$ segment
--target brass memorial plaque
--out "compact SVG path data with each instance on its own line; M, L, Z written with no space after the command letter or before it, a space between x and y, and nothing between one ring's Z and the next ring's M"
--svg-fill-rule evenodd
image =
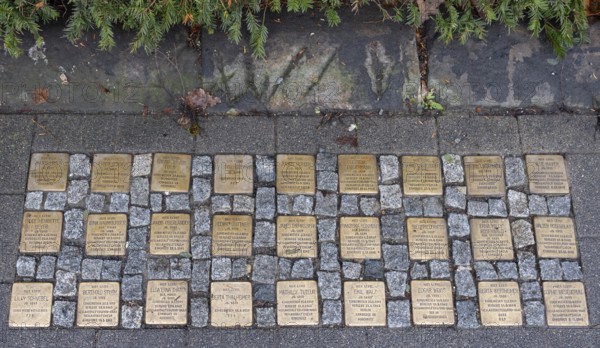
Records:
M464 156L464 162L468 195L473 196L503 196L505 193L505 186L503 164L503 159L499 156Z
M424 196L437 195L441 196L443 193L441 167L439 158L435 156L402 156L402 170L404 194L408 196Z
M93 158L91 192L129 192L132 160L132 156L129 154L96 154Z
M254 169L252 156L248 155L215 155L214 190L216 194L252 194L253 192Z
M190 187L191 165L191 155L163 153L156 153L154 157L151 180L151 191L168 192L188 192Z
M546 311L547 322L549 326L589 326L588 310L583 282L544 282L543 285L544 300Z
M313 156L307 155L277 155L276 175L276 187L278 193L287 194L300 194L315 195L315 160Z
M58 253L60 248L62 232L63 216L63 212L50 212L42 211L40 212L25 212L23 216L19 249L20 253Z
M563 156L558 155L526 155L527 172L529 180L529 188L531 193L538 194L569 194L569 189L565 165Z
M118 282L83 282L79 284L77 310L77 327L114 327L118 326L119 316L120 287Z
M451 325L455 324L453 301L452 286L450 281L440 280L436 281L428 280L413 280L411 283L411 296L413 319L415 325Z
M277 252L279 257L296 258L315 258L317 255L317 235L316 218L312 216L277 216Z
M408 218L407 223L409 247L409 255L412 260L445 260L449 258L449 254L447 230L445 219L441 218Z
M252 326L253 318L252 286L250 282L211 282L211 298L210 302L211 314L211 325L214 327L237 327L235 326L245 327Z
M28 327L49 327L51 320L51 314L53 294L53 283L34 283L28 282L26 283L14 283L12 289L9 316L9 327L17 328Z
M514 257L511 228L508 219L473 219L470 221L473 256L475 260L512 260Z
M374 217L341 217L340 222L340 233L341 257L345 259L377 259L381 258L381 251L380 230L379 219Z
M146 306L145 323L151 325L187 325L188 290L188 286L187 281L153 280L149 280L147 286Z
M513 281L487 281L478 283L479 301L482 325L487 326L517 326L522 325L522 316L519 287L518 283Z
M252 217L245 215L213 215L212 245L212 252L213 256L224 256L243 257L252 255Z
M566 217L534 217L534 226L538 257L551 258L576 259L578 254L573 219Z
M345 194L357 194L376 195L378 192L378 173L376 157L373 155L339 155L338 157L339 179L340 193Z
M86 254L93 256L124 256L125 252L127 232L127 218L126 214L90 214L87 221L86 244Z
M314 326L319 324L319 308L317 282L313 280L307 280L303 281L281 281L277 283L277 324L283 326Z
M29 171L28 182L27 187L28 191L65 191L66 189L67 179L69 167L69 155L65 153L35 153L31 155Z
M344 301L345 321L347 326L386 326L386 312L385 289L384 282L374 281L348 281L344 283Z
M150 231L150 245L149 249L151 254L156 255L176 255L189 252L190 232L190 214L157 213L152 215Z

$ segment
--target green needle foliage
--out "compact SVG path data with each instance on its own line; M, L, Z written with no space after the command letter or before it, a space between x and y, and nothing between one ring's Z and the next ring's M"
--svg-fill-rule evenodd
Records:
M382 19L419 27L423 19L420 10L424 5L423 0L198 0L32 0L0 0L0 42L8 53L15 58L22 54L21 39L25 33L32 34L39 46L43 41L40 25L58 20L61 16L67 18L65 33L69 41L76 42L87 30L96 30L100 33L98 45L102 49L110 49L116 45L112 30L117 26L137 33L131 44L132 52L142 48L147 52L152 52L172 27L179 25L205 28L210 34L218 28L224 32L232 42L240 43L245 29L248 33L253 55L262 59L266 56L265 45L268 35L265 19L267 11L278 13L284 10L291 13L320 12L331 26L338 25L341 20L337 10L344 6L350 6L354 12L367 5L376 5L381 11ZM544 34L553 47L557 55L562 57L574 45L587 40L588 25L583 0L445 0L433 18L441 39L447 42L457 39L464 43L469 37L485 38L487 26L495 22L502 22L510 29L523 22L534 37Z

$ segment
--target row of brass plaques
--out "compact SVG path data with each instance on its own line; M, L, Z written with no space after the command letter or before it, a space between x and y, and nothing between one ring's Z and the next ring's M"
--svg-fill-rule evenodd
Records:
M402 172L404 195L443 195L441 163L437 156L402 156ZM467 191L470 196L503 196L505 192L503 161L501 156L464 156L464 162L466 175ZM338 155L340 193L345 194L357 194L374 195L378 193L378 171L376 155ZM251 155L215 155L214 191L218 194L252 194L254 181L253 159ZM277 155L276 184L279 193L288 194L315 194L315 160L313 155ZM567 194L569 191L565 166L563 157L558 155L527 155L526 160L531 192L538 194ZM93 162L91 192L128 192L129 188L132 156L128 154L95 154ZM191 155L156 153L154 157L150 190L162 192L188 192L190 183ZM69 158L68 154L60 153L34 153L31 159L28 190L62 191L66 189Z
M253 324L252 285L248 282L212 282L210 298L211 325L215 327L247 327ZM319 304L317 283L313 280L299 281L281 281L277 283L277 323L282 326L315 326L319 324ZM77 327L118 327L120 286L115 282L84 282L79 284L77 311ZM455 325L452 285L450 281L436 280L411 281L412 318L415 325ZM152 280L148 282L145 321L149 325L186 325L188 321L188 285L186 281ZM522 312L518 282L510 281L486 281L478 283L479 301L481 321L484 326L509 326L522 325ZM385 283L378 281L351 281L344 284L345 320L347 326L386 326ZM589 324L587 306L583 285L579 282L544 282L543 289L548 326L585 326ZM49 283L15 283L12 290L9 323L10 327L46 327L50 325L53 285Z
M374 217L340 217L340 235L341 255L342 259L381 259L381 243L379 219ZM317 229L315 216L277 216L277 256L292 258L313 258L317 256ZM509 219L485 219L475 218L470 221L474 260L514 260L514 253ZM125 256L127 220L126 214L89 214L87 221L86 254L96 256ZM212 256L248 257L252 255L252 217L247 215L214 215L213 220ZM573 221L567 217L533 217L538 257L572 259L578 257ZM410 257L416 260L449 259L446 221L442 218L407 218L407 226ZM150 253L154 255L176 255L189 252L190 234L190 214L156 213L152 215L150 233ZM60 247L62 220L62 212L25 212L23 221L20 248L20 253L57 253Z

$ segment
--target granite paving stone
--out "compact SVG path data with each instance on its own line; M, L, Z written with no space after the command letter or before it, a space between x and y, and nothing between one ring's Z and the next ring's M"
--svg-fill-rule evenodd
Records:
M149 182L148 178L142 177L135 177L131 179L130 193L131 205L137 205L147 207L149 203L150 192L149 191Z
M507 208L505 202L501 199L497 199L491 198L488 200L489 216L494 217L507 217L508 213Z
M450 269L449 262L447 261L437 260L433 260L429 262L429 266L431 274L431 278L434 279L449 279L451 275L450 274Z
M246 259L240 258L238 259L234 259L232 263L232 279L238 279L246 277L248 274L248 266L249 266Z
M254 262L252 275L252 279L255 283L264 284L272 284L275 282L277 266L277 257L266 255L256 255Z
M389 155L379 156L380 179L382 184L387 184L395 182L399 179L399 160L397 156Z
M525 165L523 159L518 157L506 157L504 161L505 165L505 176L506 184L507 188L520 188L526 186L527 182L527 178L525 172Z
M213 281L218 280L228 280L231 278L232 268L232 262L230 258L221 257L219 258L213 258L212 262L211 273L211 278Z
M275 182L275 159L269 156L265 156L258 155L256 158L256 169L257 179L259 183L264 184L271 184Z
M146 272L148 279L159 279L164 280L169 279L169 273L170 263L169 259L165 258L149 258L147 261L147 270Z
M388 327L393 328L402 328L411 326L410 301L406 300L399 300L395 301L387 301L387 323Z
M211 204L212 212L215 213L230 213L232 209L230 196L220 195L218 196L212 196L211 199ZM257 210L257 214L259 213L258 209ZM258 208L258 201L257 203L257 208ZM257 217L258 219L258 214Z
M474 268L476 273L477 279L478 280L494 280L498 279L498 276L494 267L490 262L481 261L478 261L474 262Z
M452 243L452 255L455 265L465 266L469 266L472 260L472 256L470 242L466 241L454 240Z
M74 326L75 317L76 303L71 301L55 301L52 308L52 325L63 328L70 328Z
M359 211L358 202L358 196L356 195L341 195L340 209L339 213L345 215L357 215Z
M101 279L109 281L120 281L121 264L122 264L120 260L103 260L102 264L102 268Z
M200 178L193 178L192 183L192 199L193 203L201 204L205 204L209 202L212 187L210 179Z
M466 214L450 213L448 216L448 232L451 237L465 237L470 235L470 227L468 217Z
M194 156L192 163L192 176L208 177L212 175L213 170L212 165L212 161L211 157L207 156Z
M277 195L277 213L280 215L288 215L292 213L292 197L288 195L284 195L280 194L281 195Z
M540 259L539 262L540 271L542 280L562 280L563 272L559 259Z
M138 227L136 228L132 228L128 230L128 234L127 249L132 250L145 250L147 245L147 241L149 232L148 227Z
M360 200L360 209L362 213L363 214L367 216L373 216L380 213L380 205L377 199L376 198L368 197L361 197Z
M323 153L321 152L317 154L315 167L317 171L337 171L337 157L335 154L331 153Z
M252 214L254 211L254 207L255 203L253 198L249 196L241 195L235 195L233 199L233 212L236 213L245 213Z
M255 212L255 219L261 219L270 220L274 218L276 210L275 199L275 188L269 187L262 187L257 189L255 201L256 205Z
M208 326L209 313L209 309L208 300L205 298L193 298L191 301L191 319L192 317L191 323L192 327L202 328Z
M258 221L255 226L254 233L254 248L272 248L276 246L275 228L275 224L270 222L264 221Z
M36 265L36 261L34 257L28 256L19 256L17 260L16 267L16 272L17 276L22 277L34 277L35 273Z
M458 267L455 274L456 294L459 297L476 297L476 289L470 269L463 267Z
M170 278L175 280L186 279L191 279L191 260L187 258L170 258Z
M537 300L541 300L542 298L542 293L540 284L537 282L524 282L520 284L520 290L523 301Z
M145 272L147 260L147 254L145 250L133 250L128 253L128 255L124 270L124 274L141 274Z
M201 207L194 209L194 233L200 235L206 235L210 234L211 229L211 225L210 212L208 207Z
M427 279L428 277L428 273L426 264L422 263L414 263L411 269L410 274L411 279Z
M407 242L404 226L404 215L402 214L383 215L380 220L381 224L381 230L382 236L384 240L396 243Z
M253 294L254 301L258 302L275 303L276 299L276 289L275 285L258 284L260 285L255 285L253 289L254 295Z
M420 198L416 197L406 197L403 199L404 209L405 215L408 217L416 217L423 216L423 204Z
M364 263L364 277L368 279L375 280L380 280L384 278L384 263L380 260L366 260Z
M462 184L464 181L464 170L461 159L460 155L449 154L445 154L441 156L442 160L443 170L444 176L444 180L446 184Z
M512 190L508 190L508 202L510 214L511 217L521 218L525 218L529 216L529 210L528 206L527 195L524 193Z
M334 193L331 193L319 191L316 194L316 202L314 211L315 215L332 217L336 217L337 215L338 199L338 195Z
M143 277L140 275L134 275L132 276L124 276L121 283L121 300L126 302L131 301L143 301Z
M322 311L322 324L325 325L337 326L342 324L342 302L338 300L323 300Z
M407 271L409 267L408 249L406 245L398 245L382 244L382 252L386 270Z
M487 217L489 212L488 206L488 202L468 200L468 204L467 209L468 215L476 217Z
M92 194L87 197L86 202L86 206L87 210L91 212L98 213L102 212L104 208L106 197L102 194Z
M392 185L379 185L380 197L381 205L381 209L385 210L390 209L400 209L402 206L402 194L400 186L401 185L396 184Z
M293 198L292 214L312 215L313 213L314 198L311 196L303 195L299 195Z
M407 273L395 271L385 272L386 285L389 292L389 296L394 297L404 297L406 291L407 279Z
M91 171L91 166L90 159L87 155L83 154L72 154L69 159L69 178L73 179L74 178L89 178Z
M523 310L525 317L525 322L526 326L533 327L541 327L545 326L545 307L542 302L536 301L529 302L525 302Z
M146 154L141 154L133 156L133 162L131 171L131 175L134 177L148 176L151 174L152 160L152 156L151 152Z
M40 259L37 269L36 280L50 280L54 278L55 267L57 258L53 256L44 255Z
M338 248L336 244L329 242L321 243L320 250L320 269L327 271L340 271L340 264L338 260Z
M128 329L140 329L144 310L143 306L126 304L121 307L121 324L123 328Z
M549 214L555 216L566 216L570 215L571 209L571 203L570 196L561 196L557 197L548 197L547 200Z
M328 272L321 271L317 272L318 282L318 286L321 297L324 300L337 300L341 296L342 288L341 278L339 273L335 272Z
M498 275L499 279L502 279L517 280L519 276L517 265L515 262L504 261L502 262L498 262L497 261L496 266L498 270Z
M511 229L515 246L516 248L521 249L535 244L534 235L533 236L532 225L528 221L524 220L517 220L511 223Z
M150 210L145 208L131 206L129 210L129 225L132 227L137 227L146 226L150 225Z
M256 308L256 323L259 328L263 328L274 327L276 323L274 307L266 307L264 308Z
M583 277L582 271L580 266L578 262L576 261L562 261L561 264L562 267L564 280L570 281L575 280L581 280ZM39 265L38 268L39 270Z
M189 211L190 209L189 198L188 194L173 194L166 196L166 211Z
M291 278L296 279L312 279L314 275L314 270L312 261L309 259L301 259L294 262L291 273Z
M192 273L191 290L194 292L208 292L209 288L211 270L211 260L202 260L198 261L193 261L192 268Z
M337 220L332 218L323 218L317 220L318 240L321 242L336 242Z
M279 279L282 280L286 280L291 278L292 261L288 259L283 258L279 258L278 264L279 272Z
M437 197L427 197L423 199L424 216L429 217L441 217L444 215L444 211L442 202L441 198Z
M81 264L83 256L82 251L80 248L73 246L63 246L60 253L58 257L57 268L61 270L78 273L81 271Z
M517 254L518 263L520 279L525 280L533 280L537 279L536 260L534 253L523 251L519 251Z
M474 301L465 300L467 301L456 301L456 308L458 321L457 323L457 327L463 329L474 329L480 327L477 317L477 307Z
M150 198L150 204L152 212L158 212L162 211L163 207L162 206L163 204L162 200L163 202L162 194L156 193L151 193Z
M466 186L447 186L445 189L445 194L444 203L447 208L461 210L465 210L467 201L466 196Z
M89 189L89 184L87 180L73 180L69 182L67 194L67 201L69 205L74 206L84 203Z
M538 195L531 194L533 195L529 195L529 210L531 215L548 215L548 209L545 197Z
M342 262L342 269L344 278L349 279L357 280L360 276L362 267L360 263L347 261Z
M85 258L87 259L83 259L81 266L81 276L83 280L100 280L102 273L102 267L103 259L89 259Z
M338 174L334 172L330 171L317 171L317 189L320 190L327 191L336 192L338 188Z
M46 199L44 205L44 210L59 211L64 210L67 202L67 194L64 192L50 192L46 194Z
M127 212L129 207L130 198L129 194L121 193L112 193L110 197L110 202L109 211L112 212Z
M72 297L76 296L77 290L77 277L76 273L59 270L56 273L56 282L54 288L54 296L63 297Z
M42 205L43 196L43 192L37 191L33 191L35 192L29 192L26 194L25 205L25 209L30 210L40 210Z

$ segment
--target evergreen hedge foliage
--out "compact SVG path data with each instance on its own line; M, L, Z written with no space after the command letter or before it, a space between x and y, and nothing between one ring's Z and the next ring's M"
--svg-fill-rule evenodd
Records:
M312 11L321 11L331 27L340 23L339 8L349 6L355 11L371 3L380 8L383 19L419 27L422 17L419 8L427 10L425 0L288 0L61 0L56 1L38 0L0 0L0 41L9 54L16 57L22 53L21 40L24 33L32 34L39 46L43 41L40 25L57 20L62 16L67 18L65 33L70 42L76 42L86 30L99 30L99 48L108 49L114 46L113 28L118 26L137 33L131 45L132 52L142 47L147 53L152 51L171 27L178 25L206 28L210 33L219 29L225 31L232 42L240 43L244 27L249 34L249 41L255 57L266 57L264 46L268 35L265 19L267 11L279 13L283 10L293 13ZM557 55L562 57L570 47L587 39L588 25L583 0L444 0L439 12L433 16L435 27L443 41L458 39L464 43L470 36L484 39L487 26L495 22L502 22L510 29L523 21L534 36L544 34L552 45Z

